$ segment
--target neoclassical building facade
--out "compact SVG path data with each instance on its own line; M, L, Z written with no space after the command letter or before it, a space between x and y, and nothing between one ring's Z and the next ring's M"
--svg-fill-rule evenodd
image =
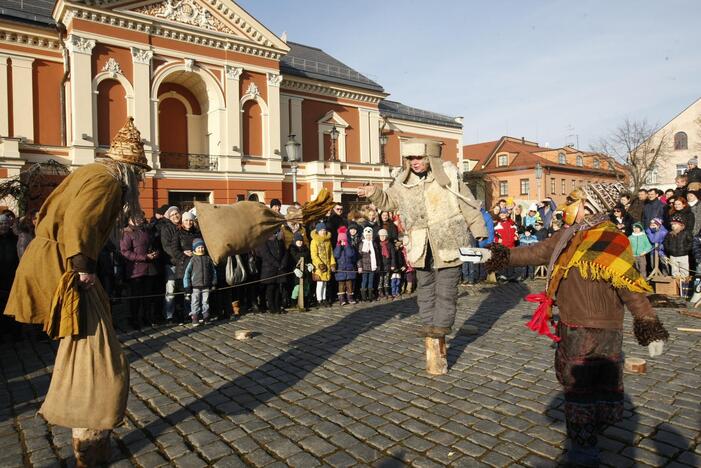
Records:
M292 134L299 145L300 161L296 165L297 198L304 202L326 186L338 201L352 201L355 188L361 183L389 184L392 167L400 164L399 145L401 138L420 136L444 142L444 157L462 166L462 119L421 110L387 99L388 94L382 86L315 47L290 42L274 34L231 0L37 0L0 7L0 178L14 177L30 164L53 160L72 169L91 162L108 149L110 140L129 115L134 117L154 171L149 173L141 196L148 213L164 203L191 204L194 199L228 204L257 193L264 202L277 197L290 204L293 198L292 167L284 146Z

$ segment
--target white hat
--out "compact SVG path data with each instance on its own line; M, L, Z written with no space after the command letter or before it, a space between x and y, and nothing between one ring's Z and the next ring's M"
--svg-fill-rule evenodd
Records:
M193 213L188 211L182 214L182 219L183 221L188 220L193 220L193 222L196 218L196 217Z
M378 232L378 236L388 236L388 231L385 229L380 229Z
M400 150L402 158L413 156L420 156L435 157L440 158L443 144L442 142L428 139L411 138L407 140L401 140Z
M538 211L538 208L536 204L534 203L533 203L529 206L528 210L531 211Z
M363 234L370 233L368 234L373 234L374 232L372 228L373 227L368 226L363 229Z

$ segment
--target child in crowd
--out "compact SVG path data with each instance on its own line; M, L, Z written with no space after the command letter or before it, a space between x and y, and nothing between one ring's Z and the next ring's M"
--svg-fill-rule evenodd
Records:
M538 210L537 204L533 203L529 207L528 211L524 219L524 227L534 226L535 223L541 219Z
M303 291L300 291L298 280L292 290L291 297L295 304L298 299L300 293L303 294L305 306L308 302L307 299L309 292L312 279L311 276L311 271L313 268L310 255L309 247L305 244L304 237L301 231L296 231L293 236L293 241L290 247L290 256L295 273L298 275L301 273L303 280Z
M408 235L404 235L402 238L401 254L404 262L405 270L405 292L411 295L416 288L416 273L414 268L408 260L406 247L407 247L409 240Z
M652 251L653 247L643 229L643 225L639 222L635 222L632 227L632 234L628 237L632 248L635 259L635 263L636 269L640 272L643 277L647 277L647 268L646 255Z
M319 304L326 307L330 306L326 296L327 283L331 278L331 273L335 271L336 263L333 253L333 248L331 244L331 234L327 230L325 223L319 222L312 234L312 240L310 246L310 253L314 267L313 278L316 282L316 297Z
M378 232L380 251L380 277L378 283L378 295L380 299L389 298L390 294L390 286L391 276L396 268L396 252L393 244L389 238L388 231L382 227Z
M543 222L539 220L537 220L534 224L534 234L540 243L548 238L548 230L544 228Z
M398 239L393 242L393 248L395 252L396 258L395 271L391 275L390 283L391 287L391 295L393 300L398 298L401 292L402 274L405 270L405 261L402 249L402 241Z
M358 271L361 275L361 297L363 301L374 301L374 275L378 270L380 262L379 255L380 248L374 239L374 232L372 227L368 226L363 229L363 237L359 252L358 265Z
M192 243L192 256L185 270L183 280L183 284L186 294L190 296L191 309L190 315L193 326L198 326L200 322L198 314L202 314L202 322L206 323L209 319L209 293L217 283L217 272L213 261L206 253L204 241L199 238L195 238Z
M356 268L357 256L355 248L348 241L347 229L344 225L337 229L337 244L334 250L334 256L336 261L337 269L335 276L338 286L338 299L341 306L348 304L354 304L358 303L354 299L354 284L356 277Z
M532 225L528 225L524 230L524 232L519 238L519 246L526 246L533 245L539 242L538 238L534 235L534 228ZM535 268L532 264L525 267L524 277L527 277L531 279L534 279Z
M671 220L671 232L665 237L664 244L665 251L669 257L671 269L671 276L676 277L684 277L689 276L689 257L688 255L691 250L692 244L692 235L689 229L685 229L685 222L682 216L675 214Z
M653 247L653 253L659 256L659 263L661 272L667 272L667 267L663 264L662 260L666 258L664 246L664 241L668 233L667 229L664 226L661 218L653 218L650 222L648 227L645 231L648 238ZM649 260L651 265L654 265L654 256L650 255Z
M494 228L494 233L495 235L494 242L500 244L509 249L514 248L518 239L517 229L512 219L510 219L508 210L500 210L499 219ZM513 267L506 267L506 269L497 273L497 276L500 280L505 281L512 279L514 271Z

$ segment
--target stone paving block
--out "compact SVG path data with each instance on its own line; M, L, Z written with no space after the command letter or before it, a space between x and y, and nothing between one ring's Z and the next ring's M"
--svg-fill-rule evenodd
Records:
M323 460L332 467L337 468L341 468L350 467L356 465L357 461L352 457L346 453L342 452L338 452L334 454L329 456L328 456Z
M318 457L323 457L332 453L337 450L337 448L320 437L315 435L314 435L300 441L299 444L304 450Z
M199 448L199 452L204 459L211 463L212 462L229 455L232 453L232 449L226 444L221 441L217 440L207 445Z

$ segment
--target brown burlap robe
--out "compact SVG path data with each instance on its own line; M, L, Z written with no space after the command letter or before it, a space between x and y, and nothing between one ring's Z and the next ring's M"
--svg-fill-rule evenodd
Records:
M316 199L304 204L301 211L288 210L288 214L284 216L276 212L259 202L245 201L238 202L232 205L214 205L207 203L195 202L198 223L209 255L217 265L229 256L247 253L263 243L285 223L289 221L308 224L322 218L335 205L331 195L326 189L321 189Z
M122 423L126 407L129 385L129 366L113 328L110 309L109 299L98 281L91 289L80 291L80 313L84 318L85 328L80 335L62 338L60 342L49 389L39 413L51 424L70 428L111 429Z

